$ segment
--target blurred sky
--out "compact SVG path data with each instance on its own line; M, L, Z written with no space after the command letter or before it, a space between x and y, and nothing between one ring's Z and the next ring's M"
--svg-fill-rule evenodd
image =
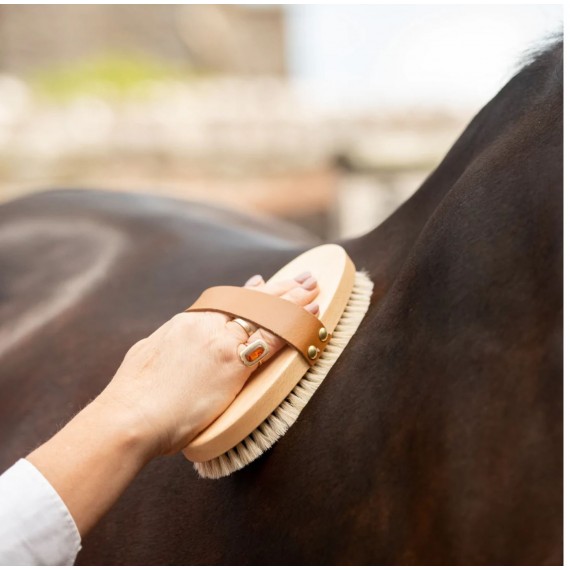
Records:
M291 5L286 7L289 70L303 94L316 103L329 107L346 109L373 106L404 106L449 107L464 110L479 107L488 101L513 74L529 48L536 47L546 37L562 30L562 5Z

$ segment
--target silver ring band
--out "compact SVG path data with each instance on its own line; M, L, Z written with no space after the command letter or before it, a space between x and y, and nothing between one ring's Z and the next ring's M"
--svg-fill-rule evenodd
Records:
M258 327L257 327L251 323L243 319L239 318L235 318L234 317L233 322L235 322L243 328L249 336L253 335L258 329Z

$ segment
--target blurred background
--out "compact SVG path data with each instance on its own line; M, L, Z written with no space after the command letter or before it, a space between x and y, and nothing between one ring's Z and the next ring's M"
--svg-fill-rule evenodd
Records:
M475 113L504 85L532 50L563 28L561 5L408 6L388 5L0 5L0 202L46 188L91 188L151 193L191 200L209 201L295 222L326 240L363 234L378 224L411 194L438 163Z

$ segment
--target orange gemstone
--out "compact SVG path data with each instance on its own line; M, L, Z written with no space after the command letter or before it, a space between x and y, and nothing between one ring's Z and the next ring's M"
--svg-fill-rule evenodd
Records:
M247 358L248 362L252 362L256 360L258 358L264 353L264 347L260 346L259 347L253 350L253 351L246 355L246 360Z

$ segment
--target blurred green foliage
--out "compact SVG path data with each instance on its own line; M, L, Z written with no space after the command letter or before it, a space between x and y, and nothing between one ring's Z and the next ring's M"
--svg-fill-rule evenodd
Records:
M148 87L156 82L168 80L194 80L204 75L204 71L196 71L188 66L176 65L170 62L164 62L144 56L112 53L107 53L91 58L73 62L66 65L42 69L29 78L31 86L40 96L57 101L66 101L86 94L110 98L126 98L136 96L144 97Z

